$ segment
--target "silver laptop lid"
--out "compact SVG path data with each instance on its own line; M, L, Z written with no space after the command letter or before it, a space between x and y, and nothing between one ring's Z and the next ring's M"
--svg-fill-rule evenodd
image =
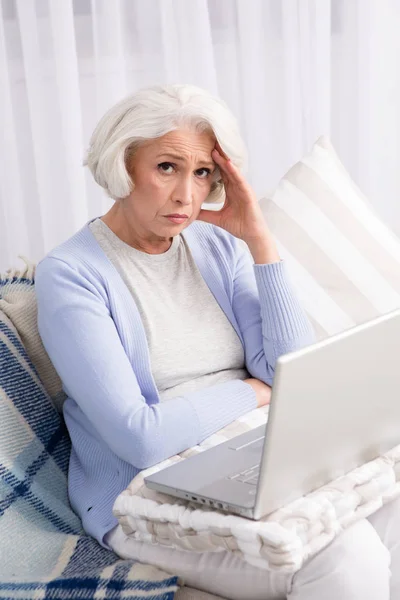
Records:
M400 309L300 350L282 356L278 359L274 380L270 411L256 502L254 517L259 518L375 457L400 443Z

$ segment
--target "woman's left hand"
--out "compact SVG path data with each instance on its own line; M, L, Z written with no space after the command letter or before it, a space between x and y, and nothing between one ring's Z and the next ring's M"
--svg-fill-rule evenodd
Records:
M264 238L266 236L268 228L257 199L253 190L239 170L224 153L217 142L212 154L213 161L218 165L225 188L226 197L225 202L221 210L217 211L206 210L202 209L198 215L197 220L208 222L224 229L236 237L245 241L249 242Z

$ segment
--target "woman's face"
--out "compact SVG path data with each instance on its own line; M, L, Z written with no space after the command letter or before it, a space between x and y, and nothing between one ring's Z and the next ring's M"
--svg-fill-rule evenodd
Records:
M123 201L126 217L143 243L160 242L165 241L178 234L198 217L202 204L209 194L213 179L212 174L216 167L211 157L211 153L215 145L215 138L208 132L198 133L191 130L182 129L170 132L162 137L147 141L140 146L133 156L128 167L135 185L133 192ZM187 218L175 223L166 217L171 214L186 214Z

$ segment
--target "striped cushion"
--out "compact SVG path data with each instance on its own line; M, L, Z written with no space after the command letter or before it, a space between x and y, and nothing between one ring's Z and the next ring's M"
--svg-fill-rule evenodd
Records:
M322 339L400 307L400 241L380 219L368 201L350 178L327 137L323 136L314 145L310 153L305 156L287 172L270 198L263 198L260 203L268 224L277 241L282 258L286 261L290 276L306 311L315 328L318 338Z
M49 358L40 338L37 323L37 306L34 286L35 276L35 264L21 256L21 258L25 264L21 269L9 269L4 276L0 272L0 312L6 315L10 320L20 336L24 347L38 374L43 385L57 410L61 412L66 395L62 388L62 383Z

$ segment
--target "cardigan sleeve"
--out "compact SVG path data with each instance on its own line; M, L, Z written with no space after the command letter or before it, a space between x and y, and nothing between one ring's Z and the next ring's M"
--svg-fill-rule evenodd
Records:
M288 278L284 261L268 264L255 264L249 251L236 241L234 245L236 249L236 260L233 286L232 307L244 340L246 365L247 369L252 376L272 386L277 360L279 356L311 344L315 341L315 333Z
M140 389L135 373L123 346L109 309L105 292L94 278L89 277L58 258L46 257L37 266L35 287L38 307L38 326L40 335L48 355L60 377L67 396L75 402L79 410L73 412L79 416L81 410L104 441L116 455L139 469L146 468L199 443L207 437L242 415L257 407L256 395L251 386L240 380L229 381L157 404L148 404Z

